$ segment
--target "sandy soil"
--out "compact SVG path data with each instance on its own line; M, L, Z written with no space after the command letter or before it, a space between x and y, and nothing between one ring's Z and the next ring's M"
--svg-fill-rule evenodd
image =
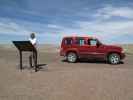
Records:
M73 64L62 61L62 58L58 55L58 51L57 48L48 47L48 49L46 46L39 49L39 64L45 64L41 70L37 72L34 72L34 70L29 68L28 59L28 53L24 53L24 70L20 71L18 67L19 65L19 57L17 54L17 49L16 49L12 47L6 47L0 46L0 100L133 100L133 55L127 55L126 59L124 60L124 64L114 65L110 65L103 62L85 62L83 61Z

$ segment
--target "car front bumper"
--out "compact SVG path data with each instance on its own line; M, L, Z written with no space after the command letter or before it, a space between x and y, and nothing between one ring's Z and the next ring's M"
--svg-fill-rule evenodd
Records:
M125 53L121 53L121 59L124 59L126 57Z

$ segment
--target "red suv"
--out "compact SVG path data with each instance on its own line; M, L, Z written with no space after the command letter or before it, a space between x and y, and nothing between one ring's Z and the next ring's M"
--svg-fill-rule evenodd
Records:
M120 63L121 60L125 58L125 54L123 49L121 47L113 45L106 45L101 43L98 39L91 37L81 37L73 36L71 37L64 37L62 41L60 53L60 55L66 57L67 61L73 63L77 61L77 60L81 58L94 59L100 59L106 61L107 61L111 64L116 64Z

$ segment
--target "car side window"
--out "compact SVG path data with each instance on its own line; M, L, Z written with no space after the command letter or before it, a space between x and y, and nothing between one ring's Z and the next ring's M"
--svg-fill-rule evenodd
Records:
M65 45L71 45L73 43L72 38L68 38L64 40Z
M97 44L97 40L95 39L89 39L88 41L88 45L92 46L96 46Z
M81 45L79 46L85 45L85 40L82 38L77 38L76 40L76 44Z

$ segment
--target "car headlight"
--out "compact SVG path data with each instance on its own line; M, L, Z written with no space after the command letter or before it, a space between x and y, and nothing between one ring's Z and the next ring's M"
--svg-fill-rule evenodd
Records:
M126 50L124 49L123 48L121 52L124 53L125 53Z

